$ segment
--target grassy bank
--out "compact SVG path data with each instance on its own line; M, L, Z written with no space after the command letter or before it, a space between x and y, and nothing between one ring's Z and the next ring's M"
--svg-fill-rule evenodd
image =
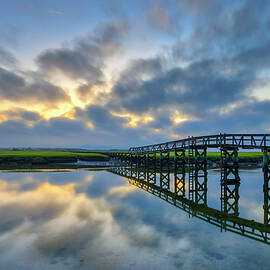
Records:
M0 158L25 157L38 157L59 158L64 157L68 158L75 157L75 158L94 157L108 158L110 156L100 153L92 153L94 152L88 153L67 152L57 151L0 151ZM239 158L243 159L248 158L262 158L263 155L262 152L239 152L238 154ZM207 152L207 158L212 159L219 159L220 157L220 152ZM174 153L170 151L170 157L174 157ZM159 153L156 153L157 157L160 157ZM186 151L185 155L188 156L188 154Z
M82 153L62 151L0 151L0 168L5 168L11 166L17 168L26 167L24 168L39 166L41 165L46 166L61 164L77 164L78 160L87 161L97 162L104 161L109 161L109 156L99 153Z
M243 160L244 159L262 159L263 155L263 153L261 152L239 152L238 154L238 158ZM212 159L220 159L220 152L207 152L207 158L211 160ZM172 152L170 152L170 157L172 158L174 157L174 153ZM160 154L158 153L156 155L158 159L160 156ZM185 156L188 157L188 153L186 151ZM150 155L151 157L151 154Z
M93 157L91 158L97 157L101 157L108 158L108 156L100 153L79 153L69 152L45 151L47 152L39 151L0 151L0 158L15 158L19 157L23 158L30 157L40 157L47 158L45 157L54 158L60 158L64 157L69 158L73 157L77 158L84 157Z
M239 152L238 155L239 159L251 159L249 158L256 159L261 159L263 156L262 152ZM207 154L207 158L212 159L219 159L220 157L220 152L208 152Z

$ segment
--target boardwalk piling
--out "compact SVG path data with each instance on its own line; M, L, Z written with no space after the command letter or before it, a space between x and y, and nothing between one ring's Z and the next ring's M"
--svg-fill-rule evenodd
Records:
M174 151L174 186L175 196L185 196L185 174L186 176L185 167L185 149L181 149L180 151Z
M170 152L164 152L160 151L160 188L163 189L169 190L170 188Z
M239 175L238 152L238 148L230 146L231 147L225 146L220 147L221 169L221 210L227 214L238 216L239 214L239 209L238 205L239 199L239 191L240 179Z

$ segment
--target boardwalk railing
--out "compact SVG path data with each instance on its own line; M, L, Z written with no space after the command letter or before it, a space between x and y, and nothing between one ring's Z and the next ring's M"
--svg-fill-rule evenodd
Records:
M219 134L217 135L213 135L193 137L189 137L185 139L156 144L138 147L131 147L129 150L130 153L151 153L163 151L170 151L182 149L188 149L194 147L198 147L202 146L212 148L216 148L224 146L233 147L238 147L244 149L259 149L270 148L270 134Z

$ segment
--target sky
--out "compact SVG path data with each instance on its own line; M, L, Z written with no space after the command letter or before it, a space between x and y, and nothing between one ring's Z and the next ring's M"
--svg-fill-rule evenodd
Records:
M70 1L60 0L11 0L0 2L0 147L91 147L95 148L128 147L174 140L191 136L221 133L269 133L270 107L270 6L267 0L241 0L237 1L209 0L161 0L157 1L91 0Z

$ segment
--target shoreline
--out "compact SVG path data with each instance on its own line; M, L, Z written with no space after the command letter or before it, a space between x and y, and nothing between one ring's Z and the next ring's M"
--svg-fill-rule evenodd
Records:
M107 162L110 160L110 156L98 153L84 153L62 152L38 152L32 151L34 152L7 151L9 152L0 152L0 168L7 167L18 167L49 166L63 164L69 164L75 165L79 162Z
M0 151L0 170L21 169L45 169L70 168L74 169L79 168L94 168L115 166L116 164L112 165L110 156L99 152L77 152L55 151ZM239 153L238 163L240 168L256 167L254 168L262 167L263 163L262 154L255 152L245 152L243 153ZM209 152L207 158L207 166L210 168L220 168L220 157L218 152ZM172 164L174 159L174 155L170 157ZM157 163L159 159L157 155ZM150 164L148 165L152 166L155 164Z
M31 164L27 163L23 164L0 164L0 171L14 171L43 170L65 170L88 169L107 169L111 167L126 167L120 164L114 164L109 161L91 161L87 164L75 163L58 163L36 164ZM239 169L257 169L262 168L262 162L243 162L239 161ZM207 166L207 170L217 169L221 168L219 162L214 162L208 159ZM151 171L155 168L152 163L149 167ZM147 169L143 167L140 167L140 169ZM172 172L173 174L173 169Z

